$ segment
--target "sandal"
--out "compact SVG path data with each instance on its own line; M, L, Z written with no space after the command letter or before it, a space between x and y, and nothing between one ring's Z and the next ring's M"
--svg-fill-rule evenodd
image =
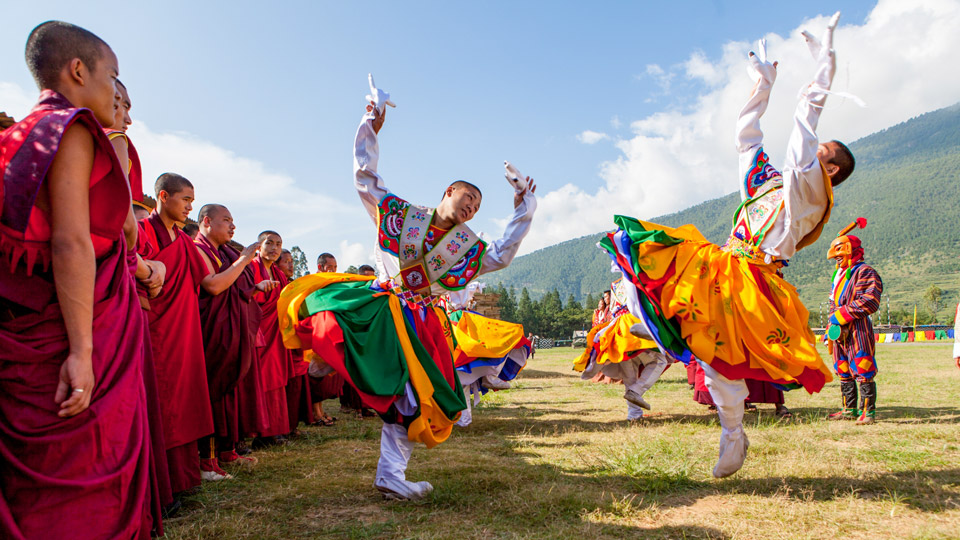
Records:
M745 412L755 412L757 411L757 407L755 404L751 403L745 403Z
M792 412L784 406L775 411L775 417L783 419L788 419L793 418Z

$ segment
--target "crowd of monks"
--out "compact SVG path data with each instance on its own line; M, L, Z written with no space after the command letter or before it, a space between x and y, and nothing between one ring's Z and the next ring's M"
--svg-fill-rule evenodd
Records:
M230 468L257 464L250 452L297 437L299 423L330 425L335 420L322 410L322 400L339 397L364 416L359 396L343 394L343 380L337 374L316 378L308 376L308 362L283 344L277 314L279 293L293 276L293 260L276 231L263 231L254 244L243 247L232 240L236 226L228 207L206 203L199 210L195 231L184 226L195 205L195 185L176 173L163 173L154 184L155 209L144 203L142 171L136 148L126 134L132 100L119 78L119 58L109 46L89 30L53 20L35 28L27 40L26 62L41 92L36 107L20 122L0 114L0 370L0 538L144 538L163 533L162 518L179 508L179 495L195 489L201 482L231 479ZM318 261L318 271L336 271L336 258L325 252Z

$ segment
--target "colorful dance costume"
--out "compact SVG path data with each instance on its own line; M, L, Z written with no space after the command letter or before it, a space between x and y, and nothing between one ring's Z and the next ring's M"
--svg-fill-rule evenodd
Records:
M654 341L637 337L630 333L630 328L641 321L630 313L625 304L628 284L625 280L619 279L611 285L611 305L609 311L613 319L605 324L596 325L588 332L586 349L574 363L574 370L582 373L582 380L590 380L600 374L615 380L622 381L626 389L624 396L628 406L627 420L637 420L643 417L643 409L651 409L643 396L659 378L670 362Z
M477 289L472 282L466 289L448 294L445 299L446 308L452 325L456 346L453 354L456 373L465 395L467 408L463 411L457 425L464 427L472 423L472 407L479 403L481 396L492 390L496 391L510 388L510 383L527 364L532 348L521 324L489 318L467 309Z
M356 134L354 158L355 184L362 202L378 229L376 252L379 280L347 274L320 273L300 278L284 289L279 309L282 329L287 347L304 349L307 360L320 358L336 370L384 420L375 486L389 498L420 499L433 489L428 482L408 482L404 475L414 442L422 442L431 448L447 439L466 404L454 367L453 354L455 346L450 322L445 312L436 305L438 296L462 289L479 276L509 265L530 227L537 200L527 191L507 226L503 238L489 244L462 223L447 232L432 225L434 209L414 205L389 192L377 171L379 151L377 135L373 127L374 113L365 114ZM378 107L385 105L384 93L379 93Z
M840 379L843 406L841 410L828 416L831 419L857 419L857 424L869 424L875 422L876 386L874 379L878 371L875 356L875 340L871 315L879 309L883 285L879 274L863 261L863 251L859 238L852 235L842 235L834 240L828 253L828 259L838 259L838 264L834 272L832 291L829 298L829 325L838 327L842 329L837 338L830 343L834 360L834 368ZM860 393L858 407L858 382Z
M818 64L815 79L802 93L795 115L783 172L774 169L763 149L759 119L765 111L777 69L765 59L765 45L762 41L758 56L751 53L750 62L758 81L737 122L737 146L740 154L741 192L742 202L736 213L732 233L723 247L709 243L693 225L670 228L622 216L614 216L619 229L602 240L600 246L608 252L633 287L628 288L627 308L642 322L634 332L652 338L668 357L688 363L696 358L704 369L707 385L717 405L722 428L719 459L713 473L717 478L731 475L741 467L749 444L742 425L747 378L769 381L790 389L801 386L814 393L833 377L814 348L815 339L808 326L808 313L793 287L782 278L779 270L796 251L815 242L828 219L833 202L831 181L817 157L818 141L815 131L835 70L832 32L837 16L833 17L823 46L810 46Z

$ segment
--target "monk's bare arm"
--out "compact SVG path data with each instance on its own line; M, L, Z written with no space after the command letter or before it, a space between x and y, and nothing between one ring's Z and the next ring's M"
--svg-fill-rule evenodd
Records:
M202 250L198 250L205 261L208 269L211 273L202 280L200 285L211 295L217 295L227 290L239 277L245 268L253 259L260 244L256 243L245 248L238 259L226 270L216 274L213 269L212 263L207 256Z
M94 146L92 136L83 126L73 125L66 132L47 176L52 223L51 244L52 266L59 304L64 320L69 343L69 353L61 369L55 400L61 406L60 417L67 417L77 415L89 406L95 383L92 362L93 339L92 332L92 320L96 266L94 250L90 236L89 209L89 181L94 159Z
M117 155L120 164L129 185L129 166L130 162L129 157L127 138L118 136L114 138L110 141ZM128 214L123 226L124 235L126 240L128 250L132 250L136 248L137 242L138 229L132 206L128 210Z

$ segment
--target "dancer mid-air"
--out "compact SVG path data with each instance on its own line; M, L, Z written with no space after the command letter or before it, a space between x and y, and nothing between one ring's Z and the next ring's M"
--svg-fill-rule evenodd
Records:
M718 461L712 473L720 479L741 469L749 443L741 425L747 389L744 379L767 380L786 388L804 387L809 392L818 392L832 375L814 348L815 339L808 326L808 310L802 305L796 291L781 275L779 269L799 250L813 243L819 236L833 206L833 189L853 173L854 158L845 145L836 141L819 144L815 130L835 73L834 31L840 13L831 18L822 42L805 32L804 36L818 67L812 82L801 92L783 168L779 171L772 166L763 148L759 120L765 111L778 66L766 60L765 44L761 41L758 54L750 53L749 62L757 82L738 119L736 143L740 158L741 204L736 213L730 237L722 247L709 243L691 224L674 229L622 216L614 217L619 229L600 241L634 287L628 288L628 309L642 321L630 330L640 337L652 338L667 355L685 362L699 361L705 372L707 386L717 406L722 429Z

